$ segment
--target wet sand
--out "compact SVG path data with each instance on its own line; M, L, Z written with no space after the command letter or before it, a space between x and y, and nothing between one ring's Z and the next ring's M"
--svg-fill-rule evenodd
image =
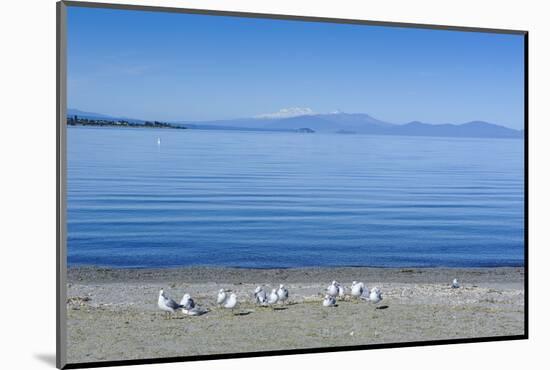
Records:
M109 269L85 267L68 269L68 342L67 359L69 363L183 356L290 349L298 349L448 339L519 335L524 334L524 268L508 268L451 269L445 268L410 269L370 268L317 268L261 270L228 268L126 269ZM325 289L335 279L348 288L353 280L365 282L369 288L377 286L382 290L384 300L377 305L347 297L338 301L338 307L328 308L320 306ZM158 291L163 287L167 294L179 302L184 293L190 293L197 303L212 310L199 318L179 314L168 320L157 307ZM281 282L290 290L290 303L274 309L256 306L252 300L255 286L277 287ZM215 303L217 291L221 288L230 289L236 293L240 303L235 311L218 308ZM459 278L462 287L454 290L450 287L453 278Z

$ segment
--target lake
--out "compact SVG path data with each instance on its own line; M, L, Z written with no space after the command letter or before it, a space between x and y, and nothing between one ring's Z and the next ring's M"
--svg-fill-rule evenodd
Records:
M462 267L524 266L524 174L523 139L481 139L260 132L122 128L67 127L68 266L93 265L116 267L168 267L200 265L257 268L314 266Z

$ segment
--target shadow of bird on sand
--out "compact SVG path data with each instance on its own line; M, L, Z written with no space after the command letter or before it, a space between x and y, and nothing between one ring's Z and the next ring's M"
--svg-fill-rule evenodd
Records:
M242 312L238 312L234 313L234 316L245 316L250 314L254 311L240 311Z

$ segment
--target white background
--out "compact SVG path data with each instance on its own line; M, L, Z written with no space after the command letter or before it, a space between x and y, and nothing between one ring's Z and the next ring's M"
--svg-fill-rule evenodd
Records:
M55 120L55 0L3 1L0 22L1 51L0 62L2 99L0 120L1 202L0 245L2 253L0 269L1 298L0 305L1 368L54 368L55 346ZM437 24L522 29L530 31L530 205L530 340L523 341L454 345L261 358L153 365L139 367L143 369L278 369L288 367L331 369L349 367L382 369L400 367L410 369L462 369L466 367L510 369L546 367L544 349L550 349L550 330L548 317L550 313L547 266L550 262L546 210L549 205L548 140L550 98L547 94L550 68L549 48L550 44L548 14L544 1L468 0L437 1L421 0L381 1L354 1L258 0L146 1L126 0L127 3L197 8Z

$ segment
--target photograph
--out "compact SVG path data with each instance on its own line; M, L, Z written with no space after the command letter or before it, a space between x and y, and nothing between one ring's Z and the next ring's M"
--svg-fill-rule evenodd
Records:
M527 338L527 224L526 203L527 159L526 32L241 13L90 5L68 2L60 13L62 49L60 140L62 200L59 279L62 283L61 340L66 364L75 365L170 359L180 360L360 349Z

